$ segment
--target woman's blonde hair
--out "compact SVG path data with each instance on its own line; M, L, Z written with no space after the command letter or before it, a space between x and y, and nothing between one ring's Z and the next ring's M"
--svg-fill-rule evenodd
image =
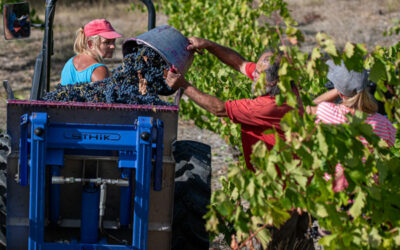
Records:
M74 52L79 55L80 54L85 54L89 55L93 57L98 61L100 62L104 59L103 58L99 49L102 39L103 38L99 35L88 37L85 36L83 26L76 31L76 37L74 45ZM94 50L90 50L88 47L88 41L92 41L93 43Z
M373 114L377 112L378 110L378 106L375 100L370 93L368 88L366 88L352 97L348 97L343 99L343 105L344 105L349 108L355 109L369 114Z

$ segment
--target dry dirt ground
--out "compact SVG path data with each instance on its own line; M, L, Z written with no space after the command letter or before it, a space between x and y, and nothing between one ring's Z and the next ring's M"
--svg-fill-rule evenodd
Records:
M383 37L382 32L393 25L391 20L400 19L400 0L288 0L290 9L295 20L299 23L299 27L305 35L305 42L303 45L303 50L309 50L314 44L314 37L317 32L323 32L328 34L335 39L338 48L342 47L347 41L366 44L368 49L372 49L377 45L383 45L385 46L392 45L399 40L399 36Z
M400 19L400 0L288 0L293 17L298 21L300 29L304 32L306 40L303 46L304 51L310 50L315 44L314 39L316 32L325 32L334 38L338 47L342 47L346 41L365 43L370 50L377 45L391 45L398 41L399 36L383 37L381 33L391 25L391 20ZM73 55L72 49L75 30L89 21L96 18L107 18L117 31L121 32L126 37L133 37L147 30L147 17L145 13L127 11L129 4L123 2L111 5L104 1L102 3L90 6L80 4L68 6L58 4L56 12L54 26L54 55L52 59L52 67L51 82L53 87L60 79L60 73L65 61ZM7 41L0 38L0 81L9 80L16 97L24 99L28 98L33 74L35 59L40 51L43 33L44 32L33 28L30 39ZM208 131L200 130L189 121L179 121L178 139L189 139L203 142L211 145L213 160L213 178L212 185L214 189L219 187L218 178L226 173L229 163L233 161L229 148L219 136ZM6 99L4 89L0 86L0 129L5 129L6 105ZM114 59L105 62L110 68L116 67L122 60L121 46L123 39L118 39L117 48ZM157 14L157 25L166 24L168 19L165 15ZM221 242L217 241L211 247L217 249L226 248ZM44 13L43 8L35 6L38 13ZM40 14L42 20L44 14Z

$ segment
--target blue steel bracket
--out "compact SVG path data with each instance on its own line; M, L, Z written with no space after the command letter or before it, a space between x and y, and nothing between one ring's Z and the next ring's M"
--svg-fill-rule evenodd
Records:
M46 181L45 176L46 151L47 143L46 141L47 137L47 113L33 113L30 118L31 122L31 162L30 171L29 214L29 234L28 245L30 250L37 250L42 249L42 245L44 240L45 202L45 185Z
M46 165L59 166L64 166L64 150L62 149L47 149L46 160Z
M29 118L32 126L28 127L28 115L21 117L21 148L27 145L20 156L22 161L26 160L26 171L28 171L28 149L30 139L30 150L29 232L28 248L31 250L48 249L81 249L81 247L94 247L101 250L104 245L108 249L147 249L148 213L152 169L155 176L155 187L161 188L162 172L163 132L163 122L149 117L139 117L136 126L114 125L72 124L48 124L47 113L33 113ZM65 150L105 150L118 151L123 169L122 175L129 178L132 171L132 165L135 169L135 198L132 223L133 227L132 246L112 246L97 244L57 244L44 242L45 202L45 171L46 165L52 166L51 175L58 176L60 168L64 164L63 156ZM53 189L55 195L51 195L54 201L51 208L58 210L59 195L57 190ZM57 211L51 215L52 221L56 223L59 215ZM30 132L31 139L28 138L28 128ZM153 168L152 159L156 160ZM127 196L132 196L128 191Z
M129 181L129 186L127 187L120 187L120 223L121 227L128 227L130 223L130 218L131 218L130 214L132 209L131 208L132 186L133 184L131 179L132 173L132 169L130 168L122 168L121 177L123 179L128 179Z
M139 249L147 249L148 214L149 210L150 181L152 165L152 137L153 119L149 117L138 117L137 128L138 135L136 139L137 151L137 160L135 163L135 193L133 226L132 245Z
M28 114L25 114L21 116L20 129L20 133L19 154L19 168L18 183L22 186L26 186L28 183L28 122L29 122L28 118Z
M161 191L162 187L162 181L163 161L163 153L164 147L163 143L164 131L164 126L162 121L158 119L157 120L156 128L155 149L154 148L153 151L154 156L155 160L154 177L154 188L152 188L156 191Z
M119 152L119 156L118 167L121 168L134 168L137 156L136 158L136 152L134 151L128 151L122 150L120 151Z

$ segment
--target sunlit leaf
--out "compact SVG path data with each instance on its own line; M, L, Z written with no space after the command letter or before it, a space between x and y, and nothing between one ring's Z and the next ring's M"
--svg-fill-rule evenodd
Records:
M356 196L354 200L354 202L351 207L349 211L350 214L355 218L356 218L361 215L362 211L363 206L364 208L366 196L364 192L360 190L356 193Z
M354 54L354 45L352 43L348 42L347 42L345 46L344 51L345 55L349 58L353 56Z

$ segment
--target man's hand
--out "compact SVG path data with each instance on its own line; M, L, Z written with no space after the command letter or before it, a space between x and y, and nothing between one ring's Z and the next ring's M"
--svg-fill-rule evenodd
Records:
M216 97L205 93L199 90L188 82L186 80L182 74L173 66L172 66L168 73L166 78L166 82L168 86L175 90L181 87L184 89L184 93L197 104L206 110L212 113L217 116L222 117L226 117L227 113L225 107L225 103Z
M175 90L181 87L184 87L189 84L181 73L174 67L176 66L172 66L168 72L167 76L165 80L168 86Z
M205 49L210 46L211 43L212 42L206 39L195 37L191 37L189 38L188 39L190 44L188 45L186 49L190 51L195 51L200 53L200 54L202 53L202 49Z

